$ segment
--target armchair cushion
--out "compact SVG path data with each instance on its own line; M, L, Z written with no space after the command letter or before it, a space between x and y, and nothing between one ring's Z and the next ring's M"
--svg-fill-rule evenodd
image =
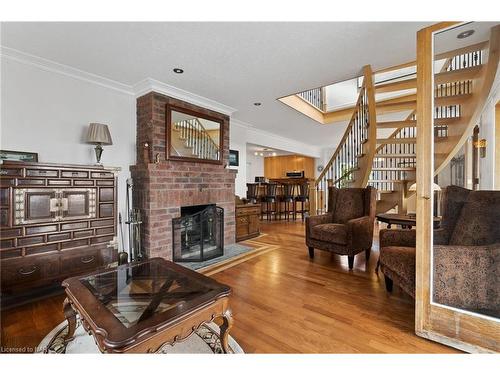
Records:
M500 243L490 245L476 246L445 246L441 245L435 246L433 250L434 274L434 301L438 303L481 312L500 317L500 293L498 288L500 275Z
M333 220L335 223L346 224L349 220L361 217L365 215L365 189L359 188L350 188L348 189L336 189L336 195L335 206L333 210Z
M320 224L312 227L311 233L311 237L316 240L329 242L342 245L347 245L347 225L341 224L327 223L325 224Z
M400 229L382 229L379 234L380 244L381 249L385 247L392 246L415 247L416 243L416 230Z
M458 218L450 239L449 244L452 245L471 246L478 245L487 245L500 241L500 207L500 194L496 191L471 191L464 205Z

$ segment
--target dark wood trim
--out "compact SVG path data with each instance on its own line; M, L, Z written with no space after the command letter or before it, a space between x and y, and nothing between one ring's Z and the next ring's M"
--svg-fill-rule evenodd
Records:
M188 162L207 163L221 165L223 164L224 150L224 123L226 116L222 115L218 117L206 114L202 112L189 109L173 104L167 103L165 112L166 124L165 122L166 132L165 137L166 145L165 160L185 161ZM171 120L172 116L171 114L172 110L186 114L191 115L212 121L220 124L219 137L219 160L212 160L199 158L176 156L171 153L172 149L171 140L171 130L172 122Z

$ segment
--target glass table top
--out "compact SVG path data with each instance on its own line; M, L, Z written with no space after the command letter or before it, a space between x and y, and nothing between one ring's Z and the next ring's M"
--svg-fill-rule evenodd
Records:
M79 280L93 295L99 301L128 329L159 314L164 314L166 318L176 316L199 304L211 299L216 295L229 289L229 288L201 275L190 276L191 270L180 271L168 266L168 262L161 262L149 261L116 268L116 269L82 278Z

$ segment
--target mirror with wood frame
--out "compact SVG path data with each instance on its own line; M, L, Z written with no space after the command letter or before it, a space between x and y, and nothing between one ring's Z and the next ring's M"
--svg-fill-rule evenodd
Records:
M415 270L415 330L418 335L469 352L500 352L500 331L498 281L498 270L500 251L500 194L494 160L497 155L494 140L498 127L495 116L498 93L495 77L499 66L500 48L500 25L496 22L478 22L470 23L442 22L420 30L417 34L417 85L416 192L416 231L415 264L407 270ZM439 228L434 228L434 215L440 219Z
M187 109L169 105L167 106L166 117L167 130L166 134L167 152L167 159L172 160L177 160L203 162L222 164L223 136L223 120L211 116Z
M488 77L488 71L497 72L498 58L491 56L489 38L496 33L496 22L470 22L450 28L434 35L434 85L435 89L434 140L434 216L442 216L441 228L433 232L431 301L435 304L500 319L500 300L498 278L498 270L500 259L500 192L494 182L494 174L489 172L494 165L495 151L490 145L494 144L495 124L495 102L487 99L492 87L494 87L493 76ZM474 112L481 114L474 120Z

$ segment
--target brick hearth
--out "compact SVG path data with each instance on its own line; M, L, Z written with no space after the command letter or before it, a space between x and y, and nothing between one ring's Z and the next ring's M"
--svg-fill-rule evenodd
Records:
M158 256L172 260L172 219L180 216L180 207L185 206L214 203L224 209L224 245L235 243L235 216L234 185L236 170L227 169L229 153L229 117L155 92L151 92L137 99L137 164L130 167L134 185L134 206L141 209L143 219L142 242L144 251L149 258ZM223 165L193 162L165 160L166 148L166 104L171 104L223 119L224 136L223 147ZM150 160L154 162L156 155L159 155L159 163L145 163L144 142L150 145Z

